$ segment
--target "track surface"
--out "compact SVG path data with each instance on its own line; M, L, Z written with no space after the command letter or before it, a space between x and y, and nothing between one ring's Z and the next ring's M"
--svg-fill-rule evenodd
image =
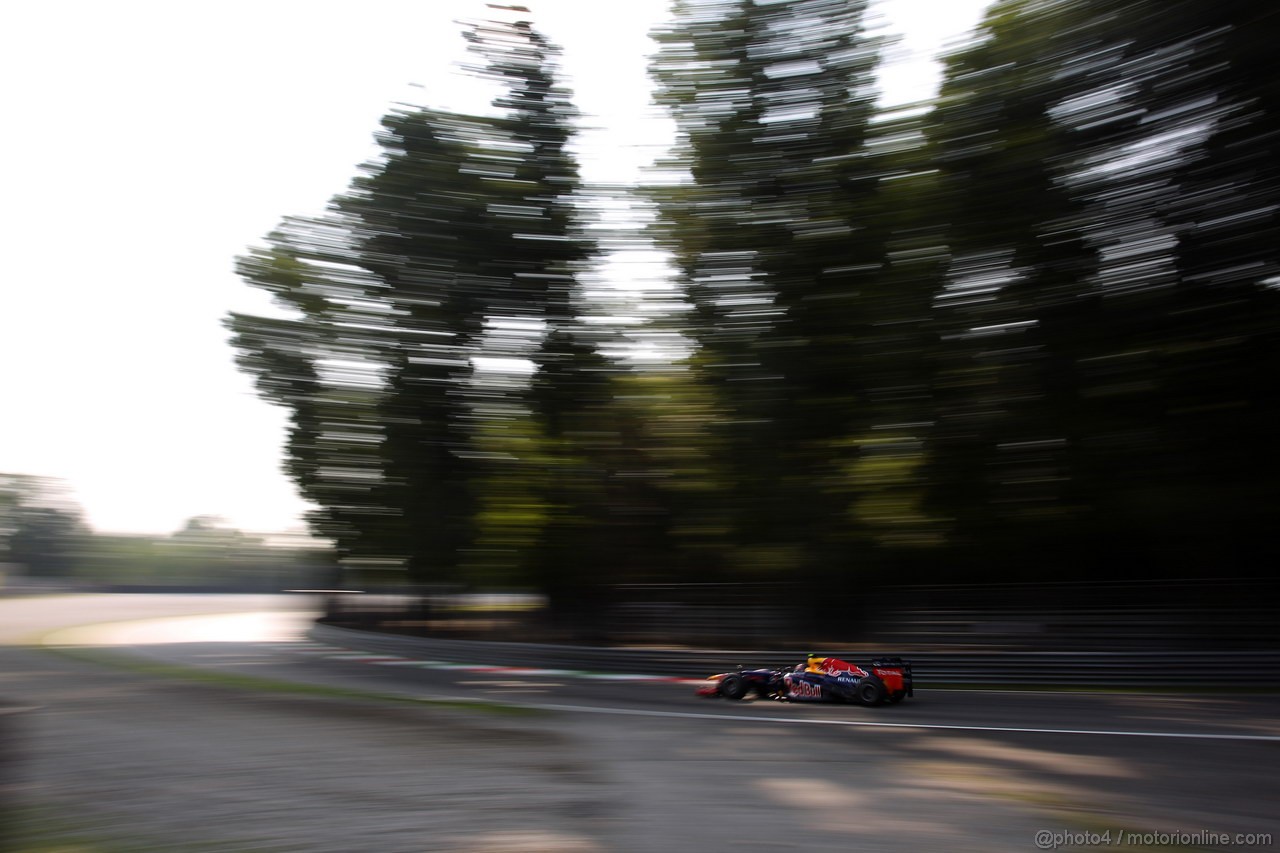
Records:
M1275 696L1067 694L917 690L916 699L887 708L698 700L688 685L447 668L317 646L301 638L309 616L295 601L197 596L104 596L91 598L0 601L0 638L8 642L62 625L239 610L255 615L139 622L46 635L46 642L63 646L113 645L115 653L272 679L427 698L478 698L551 711L464 735L449 761L428 750L426 764L455 764L489 779L500 796L465 806L482 816L479 832L456 828L452 807L363 815L364 831L384 831L387 850L554 850L787 849L867 849L1034 850L1037 831L1050 832L1049 844L1071 832L1179 832L1268 833L1280 839L1280 822L1274 817L1280 744L1280 703ZM358 849L319 816L308 828L259 827L279 849ZM382 744L323 742L314 749L343 756L347 765L394 764ZM306 769L276 762L269 768L284 780L273 787L282 809L307 784ZM258 725L304 730L297 708L275 707ZM227 831L195 820L185 841L213 841ZM392 739L391 754L416 751L421 738ZM530 739L495 755L491 747L515 732ZM201 702L246 708L222 693L204 691ZM453 777L447 773L422 780L424 796ZM1180 849L1261 849L1240 842ZM411 711L446 727L469 722ZM398 720L373 727L390 738L401 724ZM530 776L529 766L559 768ZM168 759L160 753L151 764L163 769ZM86 715L85 723L107 725L104 719Z

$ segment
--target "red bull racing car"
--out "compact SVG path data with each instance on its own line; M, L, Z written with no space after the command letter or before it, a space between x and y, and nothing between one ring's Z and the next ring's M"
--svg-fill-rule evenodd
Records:
M740 700L753 693L761 698L788 701L853 703L871 706L887 703L895 704L914 694L911 664L895 657L873 659L866 669L836 658L810 655L806 661L792 669L746 669L710 676L706 685L697 689L696 694L704 697Z

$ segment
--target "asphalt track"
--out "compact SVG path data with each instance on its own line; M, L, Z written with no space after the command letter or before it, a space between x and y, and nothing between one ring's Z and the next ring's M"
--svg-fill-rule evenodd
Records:
M285 610L264 610L88 625L43 635L46 645L109 645L148 660L274 678L425 698L491 701L557 711L800 725L850 726L965 731L1280 743L1280 698L1270 695L1132 693L995 690L931 690L924 684L902 705L875 708L750 700L738 702L694 698L692 680L638 675L521 669L426 661L311 642L304 635L312 614L304 606ZM1189 672L1189 683L1203 683L1203 675Z
M877 708L697 699L687 682L441 664L323 646L303 637L309 616L301 600L114 595L76 600L1 601L6 618L0 639L40 641L67 650L97 647L128 658L278 681L421 699L470 699L524 706L546 712L537 724L571 740L584 775L613 781L614 792L586 810L583 826L547 845L494 847L515 850L574 848L566 838L591 850L693 849L652 836L652 822L677 820L682 837L712 851L754 844L771 849L848 849L851 832L860 849L907 849L948 839L944 849L1037 850L1036 832L1049 831L1051 846L1067 847L1071 832L1261 833L1280 838L1275 810L1280 733L1280 698L1270 695L1102 693L1096 694L933 690L918 684L916 697L897 706ZM387 849L470 849L458 841ZM1256 845L1214 843L1178 849L1261 849ZM1189 672L1189 679L1204 685L1206 674Z

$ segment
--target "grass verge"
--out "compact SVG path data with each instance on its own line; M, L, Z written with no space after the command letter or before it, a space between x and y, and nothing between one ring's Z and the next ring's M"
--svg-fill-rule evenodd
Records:
M126 671L147 677L178 680L226 689L268 694L364 701L471 711L500 715L529 716L542 714L536 709L482 700L422 698L396 694L317 684L285 681L201 668L144 660L128 655L109 652L96 647L52 645L40 642L36 647L52 654L79 661Z
M8 836L0 839L0 843L8 844L2 848L11 853L229 853L251 849L257 853L281 853L297 849L243 842L205 842L150 839L123 833L119 827L105 823L94 824L82 818L70 816L49 806L29 805L11 810Z

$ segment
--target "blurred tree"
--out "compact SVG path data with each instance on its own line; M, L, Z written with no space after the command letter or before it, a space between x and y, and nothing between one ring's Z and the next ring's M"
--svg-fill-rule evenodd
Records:
M300 542L292 548L271 547L262 540L229 527L217 516L195 516L169 537L94 533L84 521L79 507L68 498L66 485L55 479L26 475L0 474L0 567L11 562L33 577L62 579L82 583L154 587L196 585L205 588L276 591L283 588L313 586L326 567L325 553L313 542Z
M862 0L681 0L652 65L659 100L677 121L679 148L644 197L658 209L654 238L673 255L692 310L661 321L694 342L694 354L650 371L627 370L611 351L576 282L597 249L578 218L582 189L570 147L573 106L556 79L557 51L510 6L507 21L477 23L467 35L481 63L473 71L501 88L490 117L403 107L383 120L382 153L318 219L289 219L239 262L241 275L274 296L287 317L231 317L239 361L265 397L290 411L287 470L317 508L312 521L347 561L402 580L538 586L562 599L597 582L780 576L837 584L921 559L986 574L1042 576L1046 560L1062 573L1141 571L1166 559L1200 567L1231 540L1234 558L1262 565L1274 551L1263 524L1276 509L1275 393L1280 275L1279 87L1267 61L1277 16L1257 4L1086 0L1002 0L971 41L951 54L936 108L875 115L872 81L882 42L866 30Z
M933 309L939 336L934 389L938 425L933 436L933 497L938 511L955 519L961 543L978 542L993 555L1027 528L1072 518L1073 506L1064 470L1075 395L1069 389L1050 395L1050 360L1071 358L1071 353L1047 348L1043 323L1046 306L1068 304L1097 263L1074 224L1080 204L1055 177L1075 144L1049 112L1067 93L1058 73L1071 54L1059 42L1079 30L1080 5L1009 2L994 6L974 42L949 58L939 101L927 122L930 157L939 170L934 214L944 230L949 251ZM1077 326L1078 342L1089 338L1088 326Z
M304 498L317 506L309 519L317 535L333 540L340 558L384 556L387 544L399 545L399 538L385 533L400 517L379 503L372 492L384 481L379 452L385 429L376 416L382 394L380 373L394 348L383 310L375 298L379 283L353 263L351 244L354 225L335 214L323 219L288 219L267 238L269 244L238 260L238 271L247 281L267 291L293 318L273 318L234 314L228 320L239 366L254 377L260 395L290 412L284 467ZM380 525L384 535L367 535ZM403 559L402 551L387 560Z
M866 149L879 177L875 210L876 229L884 242L883 259L875 274L858 286L860 316L849 332L861 388L860 405L850 416L849 432L835 441L830 453L830 491L846 505L846 523L838 536L855 545L859 587L875 581L877 571L898 575L907 560L930 559L929 552L948 542L950 521L930 511L926 504L928 489L928 449L935 425L936 401L929 383L938 349L932 302L947 255L945 234L936 217L938 199L937 172L924 139L923 106L915 103L880 114L868 132Z
M534 561L534 581L549 596L557 618L575 619L586 588L612 579L611 559L617 547L608 541L606 491L609 475L605 459L616 441L609 409L617 367L608 361L590 341L565 328L552 329L540 352L538 372L532 378L529 400L530 411L537 420L544 449L544 465L530 472L538 483L537 494L546 516Z
M1228 552L1254 563L1275 547L1264 540L1261 520L1275 509L1275 453L1266 437L1277 412L1268 379L1275 367L1277 224L1274 75L1258 73L1275 15L1248 4L1067 2L1004 2L992 8L977 39L950 58L941 99L929 131L941 175L940 219L946 223L951 256L936 306L944 343L939 355L936 496L940 508L955 514L967 541L980 544L988 563L1032 567L1054 558L1075 574L1091 563L1104 573L1202 569L1206 561Z
M535 541L546 518L528 462L544 452L534 434L514 435L532 407L529 369L560 358L553 348L573 321L573 274L591 252L575 223L571 199L578 186L577 168L568 150L572 112L568 92L554 83L556 49L524 20L476 23L466 37L486 63L474 71L501 84L496 116L466 116L426 109L396 110L383 121L382 157L368 165L322 220L291 220L241 263L241 274L297 314L288 321L235 315L231 321L242 366L257 376L260 392L293 413L288 469L306 496L320 507L313 519L319 532L334 539L345 561L389 572L403 580L516 582L527 568L522 549Z
M476 73L504 87L494 104L505 115L496 147L505 153L505 178L499 185L509 197L492 201L489 210L494 219L492 250L498 277L486 314L488 322L483 349L491 365L478 378L475 422L485 444L480 455L483 509L469 558L470 576L494 581L533 583L555 596L569 594L600 569L592 549L581 541L567 551L554 544L585 533L576 514L551 493L553 481L561 487L581 471L577 458L581 452L563 429L564 422L606 399L608 366L579 320L576 275L585 270L597 247L587 236L578 208L582 191L577 162L570 150L576 113L569 90L557 82L560 50L518 16L528 11L516 6L514 22L483 25L467 35L475 52L487 62Z
M898 317L901 307L885 278L889 234L883 183L892 147L877 144L871 122L880 40L864 30L865 3L823 0L768 5L737 0L693 0L676 5L676 23L655 35L661 46L652 65L660 102L670 109L679 130L679 149L666 167L675 177L650 191L660 208L659 239L674 255L695 310L690 334L699 346L690 366L712 391L719 461L733 486L732 536L741 547L733 563L749 572L789 575L799 568L845 573L850 526L870 516L852 513L847 461L865 452L864 439L888 412L877 409L875 389L894 385L871 346L877 323L922 318L917 311Z
M24 567L28 574L41 577L70 577L75 575L83 545L91 533L78 506L68 499L65 485L53 479L19 474L0 474L0 562L14 563Z

